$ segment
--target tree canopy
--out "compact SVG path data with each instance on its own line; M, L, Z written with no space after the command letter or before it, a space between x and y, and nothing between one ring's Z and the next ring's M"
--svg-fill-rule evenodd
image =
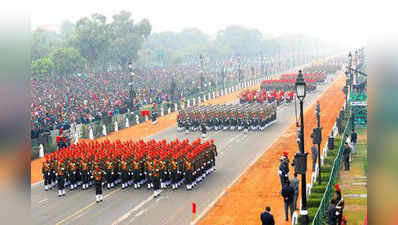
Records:
M61 24L59 33L39 28L34 30L32 38L32 72L35 77L42 77L48 75L66 75L80 71L91 73L102 73L110 71L127 71L128 62L134 62L139 66L162 65L185 63L198 63L199 54L209 59L217 60L240 56L246 57L269 56L290 52L306 52L325 49L326 44L317 39L302 35L286 35L275 37L261 33L258 29L234 25L229 26L219 31L213 36L206 34L197 28L186 28L177 33L168 31L156 33L152 33L152 27L150 21L146 19L136 22L133 18L131 12L121 11L109 19L105 16L97 13L80 19L75 23L66 20Z

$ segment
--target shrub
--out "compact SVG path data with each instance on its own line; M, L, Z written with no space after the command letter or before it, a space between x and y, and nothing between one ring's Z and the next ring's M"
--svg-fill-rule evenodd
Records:
M318 207L314 208L308 208L308 211L309 221L313 221L313 220L318 209Z
M322 198L311 198L307 200L307 207L311 208L310 207L318 208L320 204Z
M321 167L321 173L330 173L332 169L332 166L328 165L323 165L325 166Z
M335 159L335 157L331 156L328 155L325 159L324 162L325 165L332 165Z
M314 193L312 190L311 192L310 199L312 198L316 198L314 199L319 198L321 199L323 197L323 193Z
M325 193L326 188L326 184L322 185L323 184L319 185L316 185L312 187L311 192L311 193L315 194L316 193L321 193L323 196L324 191Z

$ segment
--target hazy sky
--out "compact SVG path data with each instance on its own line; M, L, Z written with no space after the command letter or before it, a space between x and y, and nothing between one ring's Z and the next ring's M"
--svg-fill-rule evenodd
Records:
M78 19L96 12L103 14L109 18L114 14L122 10L130 11L136 21L143 18L149 19L153 27L153 32L165 31L167 30L178 31L185 27L196 27L209 34L213 34L218 30L222 29L229 25L235 24L259 29L262 33L275 35L299 33L315 36L327 41L339 42L345 45L358 46L365 44L368 36L377 29L382 29L387 25L379 22L381 17L385 17L396 8L379 4L371 4L367 1L329 0L304 0L300 1L274 0L253 1L249 0L242 1L200 0L191 1L175 0L143 0L139 1L107 0L40 0L38 1L30 1L32 26L60 24L65 18L74 22Z

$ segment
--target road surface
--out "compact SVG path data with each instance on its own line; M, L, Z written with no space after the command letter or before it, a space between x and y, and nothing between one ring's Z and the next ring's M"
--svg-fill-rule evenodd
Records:
M219 154L216 163L217 170L209 176L192 190L187 192L182 186L179 190L163 190L159 198L153 198L153 192L144 188L140 190L129 189L121 190L120 186L114 189L109 190L104 189L104 201L99 204L95 204L95 189L67 191L66 197L58 199L56 190L45 192L42 184L32 185L31 196L31 211L33 224L42 225L53 224L103 225L114 224L155 225L188 225L193 219L191 209L193 203L197 204L197 214L201 213L229 186L261 155L262 155L290 124L295 121L294 102L278 108L278 121L263 131L245 133L234 131L212 131L208 133L208 138L213 138L217 146ZM147 138L172 140L177 138L194 140L200 137L200 133L186 134L177 132L175 126ZM326 84L319 87L315 92L308 95L305 100L305 107L311 105L315 100L332 82L328 79ZM276 176L276 172L269 176Z

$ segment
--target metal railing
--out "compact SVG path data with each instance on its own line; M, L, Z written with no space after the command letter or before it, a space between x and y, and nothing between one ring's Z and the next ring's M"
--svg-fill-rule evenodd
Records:
M337 176L341 166L342 156L344 148L344 144L346 140L346 134L351 130L352 122L351 117L347 118L347 123L342 136L341 143L338 150L338 154L333 163L333 165L328 183L327 182L326 188L318 209L316 213L312 222L312 225L322 225L325 218L326 214L332 195L332 188L335 183Z

